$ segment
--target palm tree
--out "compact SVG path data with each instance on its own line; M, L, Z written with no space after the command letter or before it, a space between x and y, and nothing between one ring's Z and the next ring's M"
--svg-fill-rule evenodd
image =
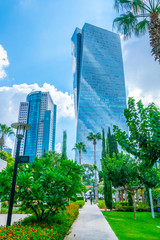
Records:
M95 134L92 132L90 132L88 136L87 135L87 139L90 141L93 141L94 149L94 158L95 174L95 203L98 203L98 197L97 182L97 172L96 157L96 148L97 140L100 140L101 138L101 133L99 132L96 134Z
M79 143L75 144L74 148L71 150L78 150L79 152L79 165L81 165L81 152L86 152L85 146L86 145L81 142L77 142Z
M0 150L2 151L4 143L4 139L5 135L7 136L8 134L8 136L12 134L14 134L14 132L13 132L11 127L6 127L8 126L4 124L0 124L0 131L1 135L0 142Z
M160 21L159 17L160 9L160 0L115 0L115 4L114 6L117 11L127 11L118 17L114 19L113 26L113 27L117 27L117 30L123 34L125 39L126 38L130 37L133 32L137 37L146 33L146 31L149 31L150 43L150 44L152 48L151 52L154 57L155 57L155 61L158 60L160 64Z

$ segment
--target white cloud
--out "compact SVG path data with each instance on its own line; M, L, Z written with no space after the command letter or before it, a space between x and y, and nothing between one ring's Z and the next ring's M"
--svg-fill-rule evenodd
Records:
M154 57L150 54L151 48L149 44L149 37L147 33L147 35L140 38L132 37L131 39L124 41L122 39L122 52L124 63L124 70L126 86L129 92L129 96L134 97L137 101L141 98L143 102L146 106L147 105L152 102L154 102L159 108L160 104L160 91L159 93L160 83L159 79L160 73L160 67L158 63L154 61Z
M74 99L73 94L70 94L69 96L68 92L63 93L62 91L58 91L54 86L46 83L45 82L42 88L40 88L40 90L45 91L49 91L55 104L58 106L58 113L57 117L60 118L64 117L68 117L72 119L74 118Z
M18 117L19 103L25 101L26 101L26 97L28 93L29 93L33 90L49 91L55 104L57 105L57 119L64 118L69 118L73 119L74 117L74 104L73 97L72 93L71 95L67 92L63 93L62 91L58 91L54 86L46 83L44 83L43 87L39 87L37 83L30 85L26 84L14 85L11 87L0 87L0 99L1 105L0 118L0 122L9 125L12 123L17 121Z
M62 147L60 142L56 144L55 145L55 150L57 153L61 153L62 151Z
M59 120L62 119L62 121L66 121L68 118L67 122L74 118L74 106L73 95L68 93L68 92L63 93L62 91L58 91L54 86L46 83L44 83L42 87L39 87L37 83L30 85L26 84L14 85L11 87L0 87L0 101L1 105L0 116L0 123L7 124L5 125L10 126L12 122L17 122L18 118L18 116L19 106L20 102L26 101L26 97L28 93L29 93L33 90L49 91L55 104L57 104L57 127L59 127ZM10 147L14 150L14 141L15 137L11 136L6 138L6 146ZM61 143L58 142L56 145L56 150L59 154L61 151Z
M7 51L5 50L4 49L2 45L0 45L0 79L2 79L6 77L6 73L4 69L6 67L9 65L9 61L7 55Z
M145 106L146 106L150 103L154 102L157 106L159 109L160 103L160 92L158 95L154 95L154 94L155 93L151 92L147 94L144 94L143 90L138 88L133 88L135 89L129 89L129 97L135 97L133 98L137 101L136 102L140 100L140 98Z

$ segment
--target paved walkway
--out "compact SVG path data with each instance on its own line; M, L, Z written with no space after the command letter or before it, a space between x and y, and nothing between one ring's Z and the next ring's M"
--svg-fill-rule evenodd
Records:
M21 219L23 219L29 215L25 214L14 214L13 213L12 218L11 224L13 224L13 222L16 222L20 220ZM3 225L1 226L5 226L7 221L7 214L0 214L0 226Z
M80 213L78 217L73 224L70 230L72 232L63 240L118 240L118 239L112 230L110 226L101 212L97 205L90 205L88 201L80 211Z

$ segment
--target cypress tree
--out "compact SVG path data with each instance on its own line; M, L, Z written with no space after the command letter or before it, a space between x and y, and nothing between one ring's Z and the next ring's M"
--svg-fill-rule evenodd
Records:
M106 154L105 143L105 132L103 128L102 131L102 160L104 158Z
M105 164L106 164L104 158L107 153L111 159L114 152L117 156L118 150L118 148L116 140L114 135L111 135L110 126L108 129L106 143L106 150L105 147L105 137L104 130L103 128L102 135L102 167L104 163ZM110 209L112 209L112 182L110 181L108 181L107 177L104 171L103 171L104 175L104 194L105 202L106 206ZM103 170L103 166L102 169Z
M63 131L63 138L62 151L62 159L66 159L67 157L67 132L65 131Z
M128 194L128 200L129 206L133 206L133 200L132 195L129 191Z

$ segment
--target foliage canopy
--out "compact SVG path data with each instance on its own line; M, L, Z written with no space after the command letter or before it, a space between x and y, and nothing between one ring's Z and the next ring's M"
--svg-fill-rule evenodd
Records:
M160 112L157 108L153 102L146 107L145 108L141 100L136 103L133 98L128 98L128 107L124 111L124 113L129 130L129 135L125 132L120 129L119 127L114 125L113 130L117 141L122 148L123 149L134 156L142 162L145 167L152 167L157 161L160 157Z

